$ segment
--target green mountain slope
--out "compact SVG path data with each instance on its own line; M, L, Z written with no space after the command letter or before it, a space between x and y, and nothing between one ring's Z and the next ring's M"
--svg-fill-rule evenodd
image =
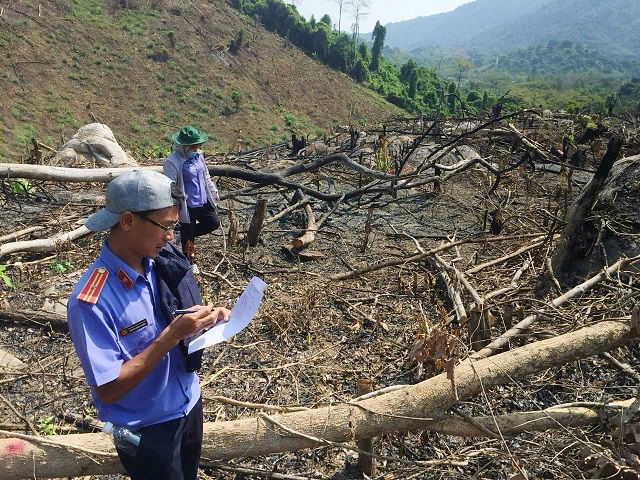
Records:
M32 137L55 147L75 133L78 127L91 121L91 116L110 127L119 141L135 153L154 155L170 146L170 135L183 124L194 124L215 138L210 148L225 150L235 148L241 138L243 148L255 148L290 137L290 129L300 133L320 133L338 123L365 125L401 113L398 109L343 75L306 56L288 42L266 31L253 19L242 17L220 0L183 1L107 0L99 3L89 0L53 0L40 3L13 2L4 7L0 20L0 81L3 87L3 99L0 105L0 162L19 161ZM233 53L228 49L233 41L240 47Z
M509 49L547 43L550 40L579 43L604 55L640 59L640 2L636 0L563 0L548 3L534 12L530 12L496 32L487 30L475 35L467 42L465 46L481 45L492 48Z
M475 0L461 6L450 12L399 22L385 24L387 30L386 45L404 50L408 50L435 45L449 47L463 47L475 35L480 34L485 31L499 31L503 26L515 21L549 3L554 0Z
M387 25L386 44L391 47L410 49L433 45L468 49L489 48L501 51L547 43L551 40L579 43L602 54L640 58L640 4L638 0L476 0L447 13Z

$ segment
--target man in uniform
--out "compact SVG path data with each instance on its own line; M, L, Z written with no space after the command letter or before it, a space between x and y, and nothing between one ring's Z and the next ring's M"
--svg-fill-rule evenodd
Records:
M117 447L119 458L133 480L196 480L202 441L202 403L198 376L188 364L184 340L223 320L228 320L229 312L226 308L203 304L196 283L187 260L172 243L178 216L176 189L170 179L158 172L147 170L137 170L119 176L108 184L105 207L88 218L84 225L94 233L110 229L98 258L78 281L68 302L68 322L71 336L91 391L92 398L101 420L134 430L140 435L140 444L134 457ZM178 278L162 278L167 272L180 272ZM190 313L175 315L176 308L189 308Z

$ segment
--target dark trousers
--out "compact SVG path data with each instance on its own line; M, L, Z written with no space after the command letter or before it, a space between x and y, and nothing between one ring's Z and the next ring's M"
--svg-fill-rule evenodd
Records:
M187 240L195 241L195 237L207 234L219 228L220 222L217 211L208 201L203 206L194 208L188 207L190 223L180 223L180 236L182 249L184 253Z
M202 445L203 425L203 419L202 398L187 416L161 423L144 427L139 430L141 439L137 453L134 458L128 454L117 449L120 460L132 480L196 480Z

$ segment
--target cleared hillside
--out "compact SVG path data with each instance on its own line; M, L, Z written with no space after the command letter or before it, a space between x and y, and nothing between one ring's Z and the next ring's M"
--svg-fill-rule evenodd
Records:
M135 153L154 154L170 146L170 135L182 125L190 123L213 135L215 142L211 147L220 150L235 149L240 138L244 149L263 146L290 137L290 129L303 133L320 133L338 123L351 123L363 126L402 112L346 76L326 67L302 53L288 42L264 30L256 19L243 18L222 1L128 1L125 9L120 1L109 0L100 4L87 0L53 0L37 4L21 3L6 5L0 18L0 77L3 87L3 100L0 106L0 162L19 161L32 137L55 147L75 133L78 127L91 121L91 116L110 126L118 140ZM241 35L243 45L233 54L227 47Z

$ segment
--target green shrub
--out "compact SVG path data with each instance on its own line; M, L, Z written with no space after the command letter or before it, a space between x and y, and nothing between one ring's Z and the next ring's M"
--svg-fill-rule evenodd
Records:
M73 266L69 261L63 260L64 261L54 260L49 266L52 272L54 273L63 274L68 272L73 269Z

